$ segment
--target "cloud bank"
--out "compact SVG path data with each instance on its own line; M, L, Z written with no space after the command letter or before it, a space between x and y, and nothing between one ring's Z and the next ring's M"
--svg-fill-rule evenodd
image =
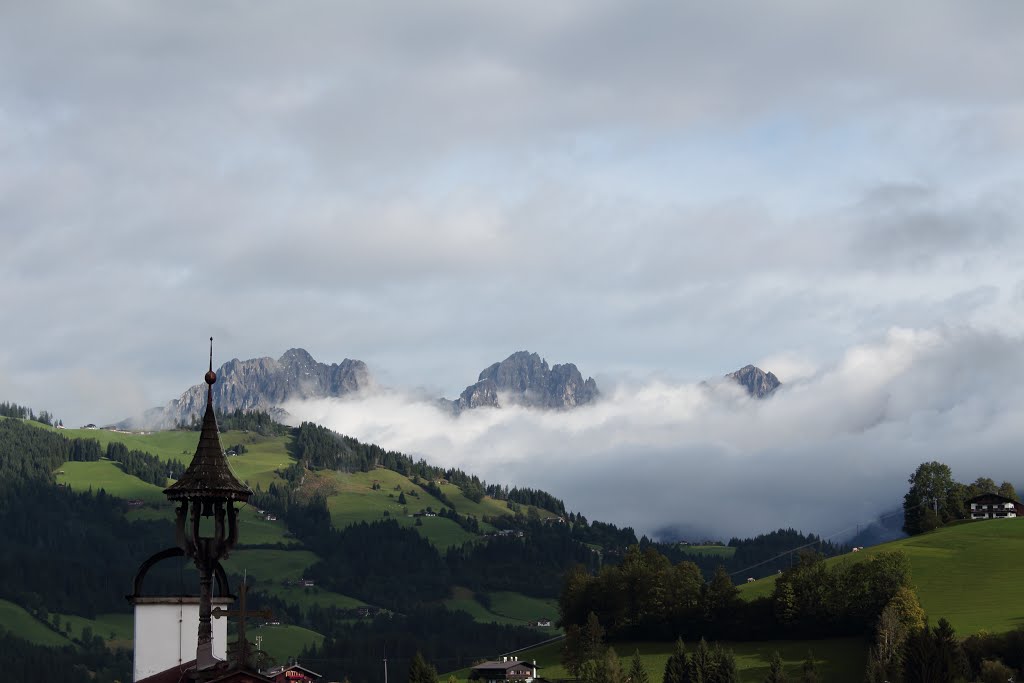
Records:
M311 420L366 441L425 458L433 464L464 469L494 482L543 488L564 499L569 508L596 519L634 526L639 533L651 533L670 525L727 537L791 526L826 535L865 521L901 502L909 474L923 461L937 460L950 464L957 479L968 482L979 476L1024 482L1024 463L1019 456L1024 437L1023 339L962 328L940 328L927 330L893 329L879 341L847 349L837 360L785 385L768 400L751 400L733 383L683 384L654 381L616 386L599 403L567 412L547 412L514 407L469 411L454 419L413 394L384 392L358 399L312 401L286 406L297 419Z
M690 379L733 369L759 357L790 353L813 367L890 328L972 324L1023 334L1024 154L1023 3L937 0L921 7L781 0L773 3L539 2L307 3L300 9L269 4L57 1L0 5L0 287L7 295L0 311L0 397L54 412L71 424L105 423L170 399L201 377L207 336L216 336L220 358L272 356L299 345L327 362L359 357L386 383L432 386L451 396L469 374L520 347L608 372Z

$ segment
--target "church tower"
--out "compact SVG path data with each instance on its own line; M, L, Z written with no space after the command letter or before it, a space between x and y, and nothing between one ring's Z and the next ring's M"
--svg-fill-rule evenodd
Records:
M238 541L238 511L234 504L247 502L253 491L235 477L222 450L212 397L212 387L218 378L212 369L212 341L211 337L210 366L205 378L208 388L207 404L195 455L183 476L163 492L175 506L175 546L156 554L144 562L136 576L133 594L128 597L135 607L135 656L133 681L142 681L173 669L181 675L181 680L221 680L225 673L227 649L227 619L218 619L215 627L212 623L213 605L226 606L233 602L226 575L220 563ZM199 573L199 596L143 596L143 581L150 568L159 561L175 557L191 559Z

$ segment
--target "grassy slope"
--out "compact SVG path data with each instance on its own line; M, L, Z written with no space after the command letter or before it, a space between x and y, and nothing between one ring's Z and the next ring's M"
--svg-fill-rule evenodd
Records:
M810 647L813 653L821 679L833 683L858 683L862 681L866 660L866 644L856 637L815 641L776 641L764 643L723 643L725 647L734 651L743 683L761 683L768 671L768 661L774 651L779 651L789 675L795 679ZM673 647L671 643L641 643L620 643L614 648L622 661L623 669L628 671L633 653L639 651L650 681L661 681L664 667ZM517 657L527 660L536 660L540 668L539 674L546 679L572 678L560 663L561 640L517 653ZM469 668L453 672L461 681L468 678ZM688 643L688 650L692 651L694 644Z
M301 654L303 649L314 644L319 646L325 638L320 634L301 627L290 625L269 626L251 627L247 629L247 640L254 641L257 636L261 637L261 649L265 651L279 663L284 663L291 657L296 657Z
M75 491L86 491L91 487L93 491L104 489L108 494L125 499L139 499L153 504L167 503L161 488L124 473L119 464L105 459L92 462L65 462L56 475L57 482L69 484Z
M443 504L405 476L382 468L367 473L309 472L303 489L325 493L335 527L384 519L384 510L401 525L412 527L442 550L477 539L447 518L421 517L419 526L411 515L429 507L438 511ZM318 558L284 535L286 530L282 521L269 522L257 515L254 508L248 505L241 510L240 548L224 564L229 573L247 570L257 581L256 587L300 605L320 604L348 608L366 604L354 598L320 589L304 589L280 585L284 579L297 579ZM173 510L159 488L124 473L116 463L103 460L93 463L65 463L57 480L66 481L78 490L103 488L113 496L144 499L148 506L129 510L127 516L133 519L173 519ZM296 462L286 449L288 437L264 437L251 433L231 431L221 433L221 444L226 448L240 442L248 448L246 454L229 458L230 467L240 479L265 488L277 478L275 471ZM132 434L102 430L63 429L64 436L97 439L104 448L109 442L120 442L133 449L150 452L162 458L188 462L194 453L198 432L179 431ZM465 609L480 621L523 624L541 617L553 617L558 613L552 601L540 601L513 593L494 593L491 611L472 600L452 600L450 607ZM486 497L476 504L465 497L455 484L442 484L442 489L460 513L478 517L512 514L505 502ZM245 545L278 543L297 546L290 551L245 549ZM406 506L397 504L399 492L405 492ZM552 515L541 510L542 517Z
M415 526L415 520L403 514L403 507L410 514L430 508L437 510L443 505L407 478L391 470L378 469L367 473L317 472L308 474L303 488L310 492L318 491L327 495L333 523L340 528L356 522L370 522L383 519L385 510L402 525L412 527L441 549L471 541L477 538L449 520L437 518L422 518L422 526ZM65 463L57 481L69 483L77 490L104 488L109 494L127 499L138 498L159 507L130 511L132 518L172 518L173 514L159 488L124 473L116 463L102 460L94 463ZM265 489L275 480L281 481L274 472L296 462L287 450L288 437L263 437L250 432L229 431L221 434L221 442L226 448L239 443L246 445L246 454L229 458L229 463L236 476L253 487L259 486ZM97 430L67 429L60 432L69 438L90 438L98 440L103 447L112 442L120 442L132 449L146 451L165 459L189 462L195 450L198 432L173 431L139 434ZM283 523L263 520L243 509L240 536L243 544L289 543ZM447 484L442 487L461 514L469 514L479 517L512 514L504 502L486 498L479 503L470 502L455 485ZM407 502L405 506L397 504L398 492L405 492ZM375 482L380 484L380 490L372 489Z
M0 625L11 633L32 643L47 646L67 646L72 644L68 639L49 628L21 607L8 601L0 599Z
M835 563L863 561L882 551L903 550L911 560L912 579L922 605L933 623L941 617L947 618L961 637L983 630L994 632L1006 631L1024 623L1024 608L1019 606L1024 595L1024 568L1019 560L1024 554L1024 518L963 523L917 536L867 548L857 554L851 553L828 561ZM770 595L774 587L775 577L768 578L740 587L741 595L748 599Z
M451 597L442 602L450 610L464 610L478 622L527 626L532 622L542 618L556 619L558 613L556 600L539 599L512 592L494 592L489 594L491 602L490 608L485 607L475 599L472 591L464 587L455 587ZM556 628L542 628L538 630L553 637L560 631Z
M474 540L475 536L467 532L451 520L436 517L421 518L422 526L415 526L415 519L407 516L431 507L435 512L442 507L442 503L400 473L379 468L369 472L320 472L307 475L307 485L328 494L327 501L333 524L339 528L358 522L370 522L385 519L384 511L401 525L414 528L443 551L449 547ZM405 494L406 502L404 506L398 503L399 493ZM374 483L381 485L379 489L373 490Z
M134 619L132 614L126 613L98 614L94 620L74 615L61 615L62 622L69 623L70 627L69 634L74 637L80 638L85 627L91 628L94 635L103 638L107 643L109 647L130 647L134 634Z

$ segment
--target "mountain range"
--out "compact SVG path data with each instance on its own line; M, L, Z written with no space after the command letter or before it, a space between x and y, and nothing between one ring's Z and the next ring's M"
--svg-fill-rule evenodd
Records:
M282 407L288 401L345 397L372 388L375 384L367 365L361 360L345 359L340 363L327 364L317 361L303 348L291 348L278 359L264 357L245 360L233 359L217 368L218 381L212 386L216 403L222 412L245 411L265 411L283 422L289 417ZM436 405L456 416L467 410L515 405L548 410L567 410L593 403L602 396L596 382L591 376L585 379L574 363L549 365L539 354L523 350L515 352L502 361L494 363L481 371L476 382L470 385L454 400L439 398ZM205 407L206 384L197 384L163 406L150 409L140 416L124 420L116 426L132 429L166 429L198 419ZM781 384L777 376L751 365L724 376L742 385L751 397L760 399L770 396Z

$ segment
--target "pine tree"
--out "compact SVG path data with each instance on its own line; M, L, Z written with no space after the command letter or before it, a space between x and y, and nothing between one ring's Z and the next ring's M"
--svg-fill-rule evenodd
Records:
M813 654L809 649L807 656L802 665L802 670L800 683L819 683L820 679L817 670Z
M408 683L438 683L438 678L436 669L432 666L428 664L419 651L417 651L414 656L410 665Z
M731 650L726 650L716 643L712 653L712 662L711 675L707 678L708 683L740 683L738 668L734 654Z
M663 683L690 683L690 679L687 671L687 657L685 651L685 646L683 641L680 637L676 643L673 651L666 663L663 679Z
M769 662L769 671L764 680L765 683L787 683L787 678L785 674L781 657L778 651L774 651Z
M628 675L628 681L631 683L649 683L649 677L641 659L638 650L635 650Z
M713 663L711 650L706 641L702 638L693 654L687 658L685 670L687 683L712 683Z

